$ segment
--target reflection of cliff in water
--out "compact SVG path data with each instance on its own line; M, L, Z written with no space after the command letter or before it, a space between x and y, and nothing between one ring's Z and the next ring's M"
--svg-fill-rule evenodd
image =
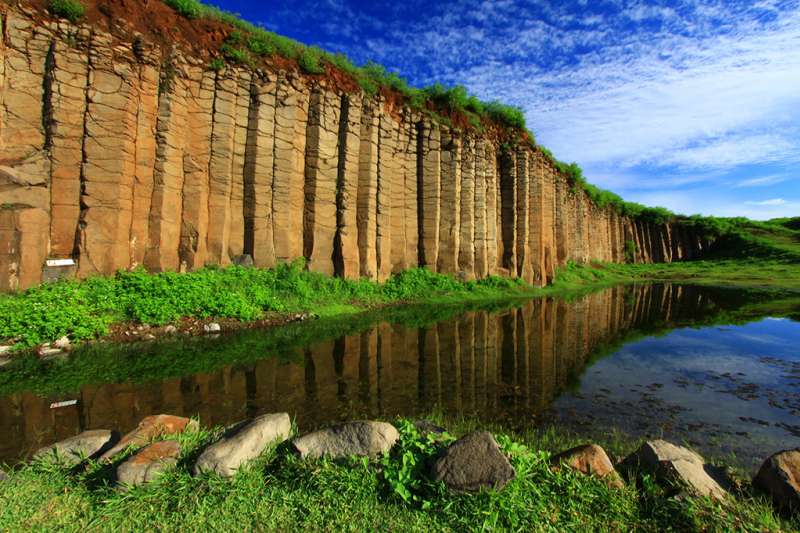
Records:
M302 428L351 417L410 415L435 409L523 425L542 412L561 391L575 384L590 358L606 353L611 345L641 333L714 320L750 301L742 293L686 286L655 285L618 287L569 301L549 299L527 301L518 307L497 312L472 312L423 328L382 323L358 334L313 343L302 349L297 362L284 362L278 356L231 364L213 371L142 383L113 383L83 386L78 394L43 397L27 391L0 398L0 458L9 460L32 453L39 447L90 428L115 428L128 431L144 416L160 412L199 417L204 424L225 424L265 412L284 410L295 415ZM74 407L50 409L51 402L66 399L79 399ZM242 349L253 351L252 331ZM236 345L237 335L217 341Z

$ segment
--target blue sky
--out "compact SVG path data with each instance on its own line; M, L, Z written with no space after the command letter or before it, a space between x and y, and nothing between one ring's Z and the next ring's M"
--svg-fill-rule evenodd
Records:
M358 64L372 59L402 74L414 85L461 84L484 100L497 99L522 107L539 142L550 148L560 160L579 162L591 182L633 201L667 207L679 213L727 216L743 215L759 219L800 214L800 42L800 0L652 1L626 0L453 0L446 2L415 0L272 0L265 2L218 0L214 3L279 33L350 56Z

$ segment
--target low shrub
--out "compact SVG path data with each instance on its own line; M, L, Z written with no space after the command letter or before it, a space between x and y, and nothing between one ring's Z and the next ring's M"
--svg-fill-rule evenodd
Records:
M50 0L49 7L50 12L55 15L66 19L73 23L77 23L84 15L86 10L85 6L78 0Z

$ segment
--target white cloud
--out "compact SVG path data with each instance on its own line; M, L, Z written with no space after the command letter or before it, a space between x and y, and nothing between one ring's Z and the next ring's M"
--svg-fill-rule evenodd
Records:
M772 199L761 201L748 201L745 203L749 205L760 206L783 206L787 204L787 201L781 198Z
M773 174L770 175L747 179L735 184L734 187L738 188L761 187L774 185L785 182L791 179L791 176L786 174Z

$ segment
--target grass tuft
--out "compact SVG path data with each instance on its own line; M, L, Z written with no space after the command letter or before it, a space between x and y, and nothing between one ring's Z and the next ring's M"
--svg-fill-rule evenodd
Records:
M73 23L78 23L83 17L86 10L85 6L78 0L50 0L48 7L51 13L59 17L64 18Z

